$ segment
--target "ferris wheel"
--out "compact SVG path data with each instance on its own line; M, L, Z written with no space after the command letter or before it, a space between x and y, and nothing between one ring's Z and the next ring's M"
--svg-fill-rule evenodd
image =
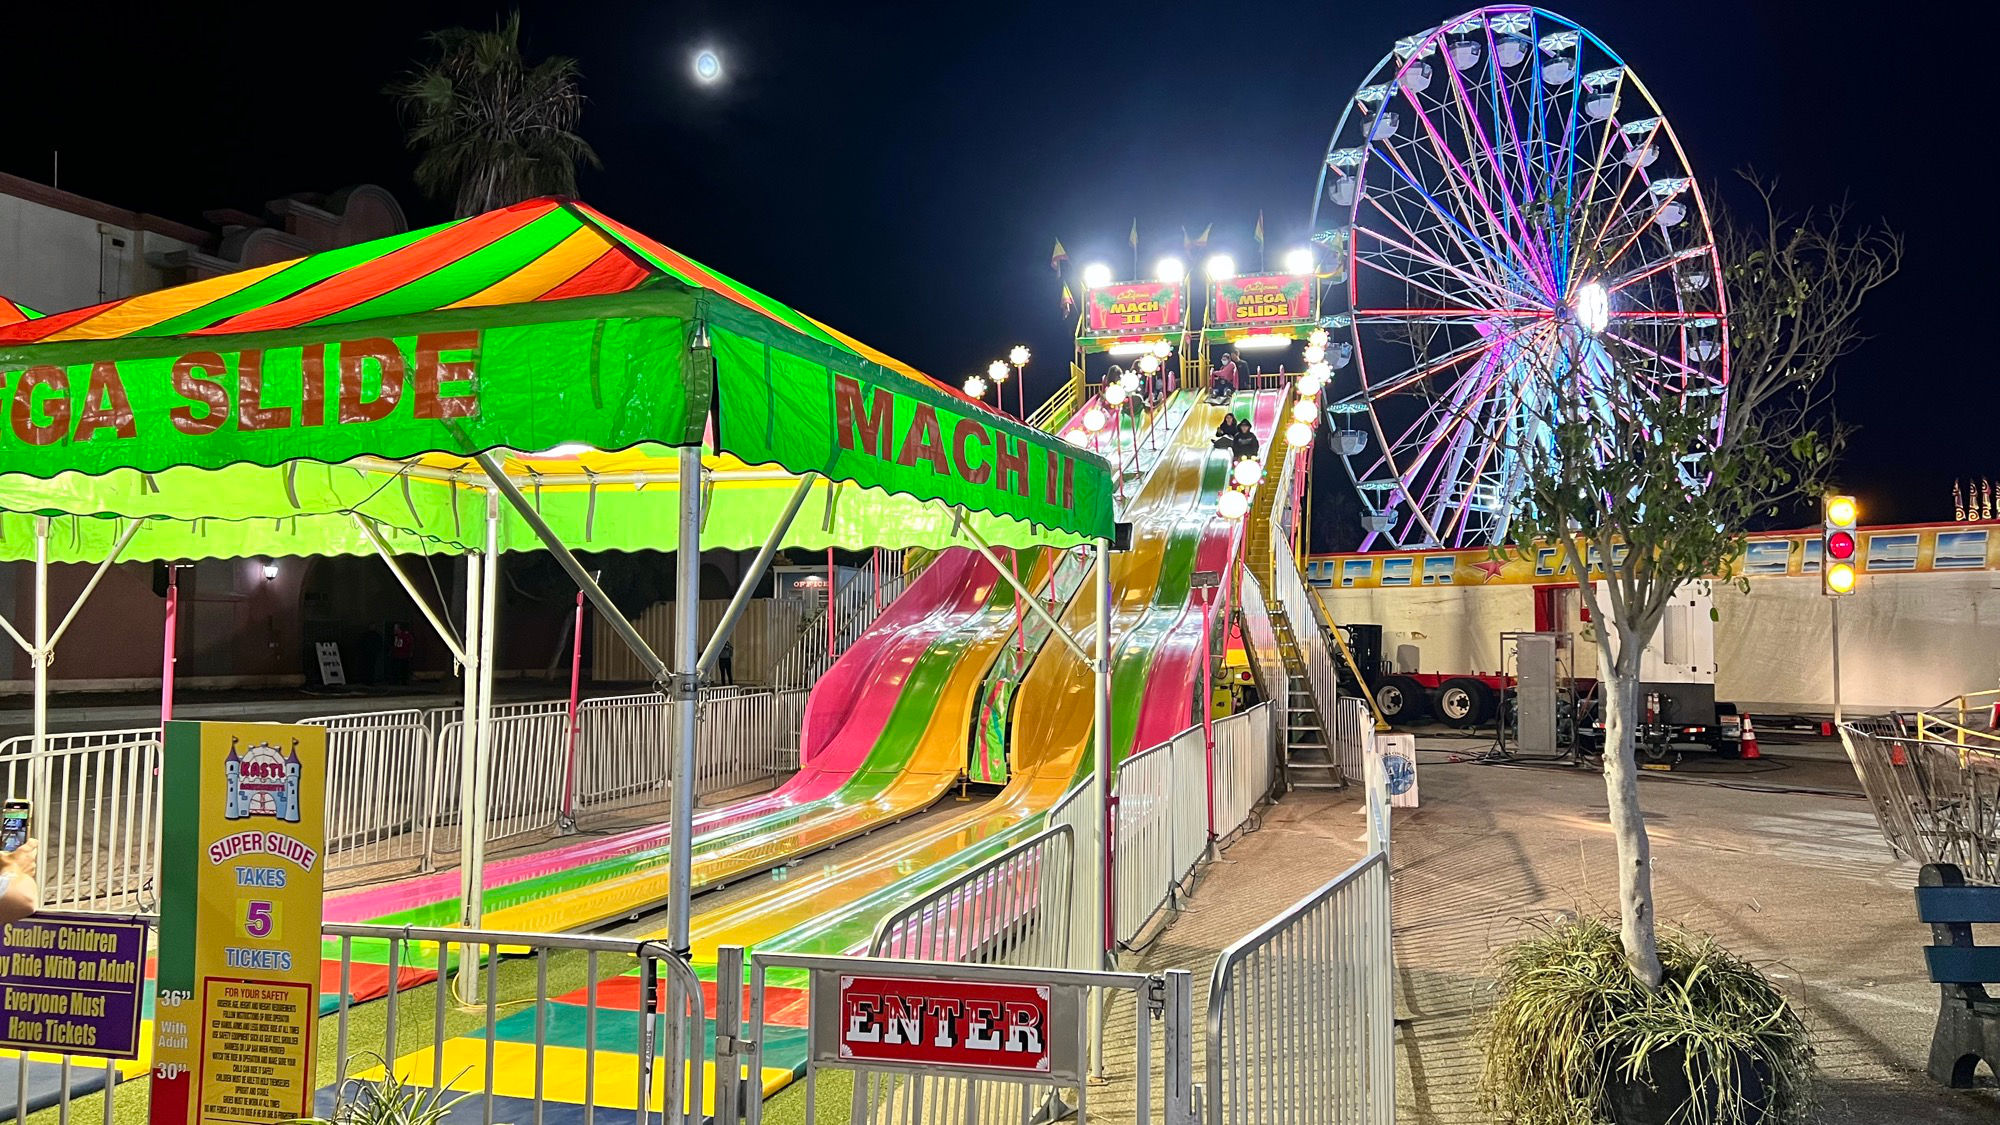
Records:
M1540 8L1488 6L1399 41L1347 103L1322 164L1313 213L1336 382L1327 394L1330 438L1360 495L1367 546L1472 547L1504 542L1522 490L1524 450L1538 443L1550 386L1616 379L1649 396L1719 396L1729 380L1726 311L1720 267L1705 206L1685 155L1658 105L1623 60L1586 28Z

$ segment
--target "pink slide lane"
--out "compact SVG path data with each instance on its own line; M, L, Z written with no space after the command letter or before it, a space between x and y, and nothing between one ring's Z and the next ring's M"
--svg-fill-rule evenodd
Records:
M1202 663L1208 656L1203 604L1191 596L1177 621L1160 644L1148 670L1147 685L1135 733L1134 749L1144 749L1168 740L1189 727L1200 713L1189 710L1200 684ZM1195 571L1223 572L1246 530L1245 520L1230 521L1214 518L1204 529L1197 550ZM1258 393L1252 409L1252 422L1268 465L1276 434L1281 392ZM1275 475L1267 473L1266 487L1276 487ZM1207 596L1216 596L1220 590L1211 590Z
M860 723L835 754L819 754L782 786L772 792L696 813L696 837L825 798L839 789L867 757L895 701L895 689L877 693L873 686L885 662L896 665L895 684L914 661L938 636L936 618L968 618L984 605L996 576L971 549L956 548L944 551L844 654L812 690L807 703L808 725L816 721L829 739ZM669 827L664 823L488 863L486 884L491 889L606 860L623 858L666 847ZM442 872L338 895L326 901L325 916L328 921L364 922L458 897L458 872ZM819 697L830 689L834 703L822 703Z

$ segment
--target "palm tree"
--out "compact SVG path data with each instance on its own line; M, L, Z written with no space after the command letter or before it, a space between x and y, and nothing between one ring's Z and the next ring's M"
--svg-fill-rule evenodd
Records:
M578 162L601 166L595 151L575 132L583 107L578 62L573 58L553 55L530 67L520 50L521 15L516 10L490 32L453 28L428 35L439 57L388 88L408 121L407 144L421 154L415 173L418 185L435 200L453 199L457 216L466 217L540 195L574 195Z

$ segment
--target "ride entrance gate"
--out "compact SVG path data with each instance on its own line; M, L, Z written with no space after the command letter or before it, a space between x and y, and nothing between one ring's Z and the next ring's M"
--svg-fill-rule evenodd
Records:
M716 1024L717 1125L762 1125L764 1100L738 1076L762 1073L766 1016L780 1006L802 1006L806 1014L805 1120L870 1125L978 1125L1091 1119L1091 1088L1115 1095L1119 1117L1149 1123L1157 1099L1168 1125L1194 1125L1191 975L1186 969L1144 974L759 952L748 959L748 989L717 988ZM1101 1085L1087 1072L1091 991L1134 993L1129 1032L1137 1046L1127 1104L1117 1084ZM744 979L744 950L729 946L719 950L717 981ZM1152 1059L1156 1031L1164 1047L1164 1077L1155 1095Z

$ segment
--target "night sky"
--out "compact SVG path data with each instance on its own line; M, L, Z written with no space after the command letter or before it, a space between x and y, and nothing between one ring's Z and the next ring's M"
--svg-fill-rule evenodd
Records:
M612 3L523 4L527 53L577 56L590 100L581 130L605 161L582 179L582 197L670 244L953 383L1019 341L1032 345L1031 403L1065 371L1070 329L1047 258L1060 236L1077 266L1094 259L1131 264L1126 231L1137 217L1144 265L1181 247L1181 229L1216 224L1212 246L1254 261L1253 222L1264 211L1272 260L1304 239L1318 163L1343 103L1395 40L1465 9L1433 3L887 5L728 3ZM1697 0L1669 5L1593 0L1560 7L1625 56L1666 111L1702 180L1736 198L1733 170L1750 165L1781 180L1783 199L1799 206L1850 200L1859 219L1886 220L1909 238L1905 272L1865 310L1871 341L1841 370L1839 412L1860 427L1841 474L1871 522L1949 519L1952 478L2000 473L1988 449L1983 333L1972 311L1992 260L1985 127L1972 69L1934 51L1938 24L1856 4ZM8 120L0 132L0 169L46 183L59 148L62 187L117 205L198 223L201 211L372 181L396 191L417 225L450 217L416 192L386 84L424 53L423 32L446 25L491 26L493 4L399 3L208 5L197 19L154 5L41 4L8 13ZM721 53L729 80L718 89L696 88L689 63L701 45Z

